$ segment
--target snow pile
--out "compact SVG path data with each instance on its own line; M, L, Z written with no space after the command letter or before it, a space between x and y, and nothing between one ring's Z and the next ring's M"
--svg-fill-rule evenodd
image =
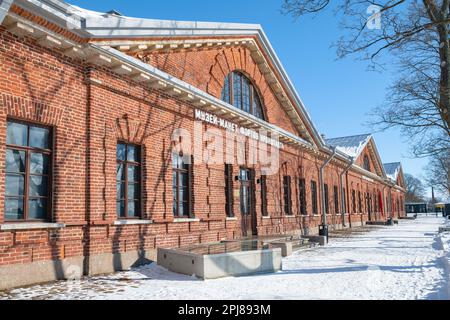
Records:
M446 253L450 254L450 232L443 232L445 233L441 233L439 238L443 249Z

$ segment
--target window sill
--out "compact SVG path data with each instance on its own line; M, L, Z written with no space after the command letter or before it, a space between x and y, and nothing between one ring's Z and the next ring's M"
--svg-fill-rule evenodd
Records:
M269 216L262 216L262 219L271 219L271 217Z
M236 217L228 217L227 216L226 221L238 221L238 218Z
M181 223L196 222L200 222L200 219L192 218L175 218L173 221L173 223Z
M115 226L130 225L146 225L153 224L153 221L151 220L117 220L119 221L115 221L114 224Z
M2 225L0 225L0 230L3 231L26 230L41 229L61 229L66 227L66 225L62 223L29 223L25 222L23 223L6 223Z

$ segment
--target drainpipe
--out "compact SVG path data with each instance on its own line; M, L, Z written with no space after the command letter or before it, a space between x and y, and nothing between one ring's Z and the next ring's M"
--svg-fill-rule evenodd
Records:
M321 200L322 203L323 227L327 227L327 223L326 216L327 214L325 206L326 206L325 199L325 191L323 177L323 171L326 166L331 162L336 155L337 151L335 147L332 147L333 153L324 163L321 167L320 169L319 176L319 181L321 188L322 198L321 196L322 202Z
M393 205L392 207L392 187L390 184L388 192L389 200L389 213L391 218L393 219L394 217L392 209Z
M13 2L13 0L0 0L0 24L2 24L9 11L10 8Z
M343 187L344 189L344 184L343 180L344 176L350 169L354 164L355 162L355 158L353 157L351 157L351 162L340 175L341 203L341 214L343 227L346 227L345 216L346 211L345 202L345 197Z

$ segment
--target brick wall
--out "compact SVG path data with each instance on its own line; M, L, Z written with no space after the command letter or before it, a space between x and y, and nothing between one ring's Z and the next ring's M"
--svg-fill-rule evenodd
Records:
M6 118L15 118L51 126L54 130L53 207L52 222L66 223L66 228L54 230L20 230L0 232L0 265L32 262L106 253L120 253L159 247L175 247L242 237L242 222L239 203L239 181L234 181L234 210L237 220L225 219L225 200L224 164L194 163L194 214L199 221L173 223L172 194L171 137L174 129L182 128L192 133L194 126L194 107L158 91L147 89L124 77L120 77L105 69L93 67L65 57L58 52L39 47L30 39L20 39L0 28L0 195L0 223L4 223L4 199ZM319 169L326 156L287 146L281 152L281 169L277 174L268 177L267 208L270 217L263 218L261 212L260 184L256 184L255 201L257 228L260 235L297 233L304 228L316 228L321 222L321 194L318 189L318 215L312 216L310 181L315 180L319 189ZM244 46L233 48L158 54L145 57L149 63L219 98L225 74L239 69L252 79L262 98L268 121L293 133L298 134ZM116 226L116 145L119 140L142 145L142 218L154 220L154 224L142 225ZM339 184L339 175L345 164L334 161L325 171L324 181L329 185L330 208L334 206L333 187ZM364 182L359 174L351 172L346 182L347 200L351 188L377 190L384 188L378 183ZM283 178L286 174L292 177L292 217L285 217L283 210ZM299 216L298 179L306 178L307 216ZM367 214L353 213L346 218L353 221L367 221ZM332 211L328 220L336 224L341 224L341 217ZM250 165L255 171L257 180L261 175L261 167ZM238 175L239 168L236 164L233 168L233 176Z

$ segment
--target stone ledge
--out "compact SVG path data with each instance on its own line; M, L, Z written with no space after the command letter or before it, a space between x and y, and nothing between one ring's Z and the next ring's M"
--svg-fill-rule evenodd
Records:
M226 221L238 221L238 218L236 217L228 217L227 216Z
M114 224L115 226L132 225L146 225L153 224L153 221L151 220L117 220L119 221L115 221Z
M200 219L192 218L175 218L173 221L173 223L181 223L196 222L200 222Z
M66 227L66 225L62 223L8 223L0 225L0 231L6 231L23 230L44 229L61 229Z

